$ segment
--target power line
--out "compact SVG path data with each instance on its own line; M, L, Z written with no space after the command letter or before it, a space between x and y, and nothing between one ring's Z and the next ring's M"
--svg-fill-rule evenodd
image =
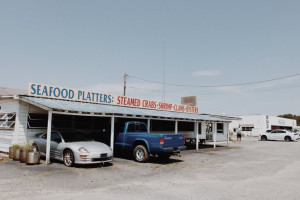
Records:
M143 88L137 87L127 86L128 88L141 90L145 90L153 92L157 92L158 93L162 91L158 90L155 90L147 88Z
M276 81L293 77L299 76L300 74L295 74L287 76L276 78L275 78L267 80L258 81L252 82L240 83L234 84L216 85L191 85L181 84L167 83L156 81L146 79L133 76L129 75L127 76L134 79L141 80L147 82L158 84L169 85L169 86L186 87L193 87L210 88L222 87L239 86L250 85L254 84L263 83L269 82Z
M219 95L233 93L237 93L237 90L233 89L227 89L225 90L216 90L212 91L210 90L206 90L198 92L195 91L196 94L197 92L197 95ZM243 90L243 92L253 92L270 91L276 91L282 89L290 89L299 88L300 86L300 85L295 84L297 85L287 87L275 88L255 88ZM131 86L127 86L127 88L135 89L140 90L152 92L158 93L162 92L159 90L151 89L147 88L135 87ZM171 91L173 90L169 91L168 90L168 94L174 94L174 93L178 94L178 92L182 92L177 90L175 91Z

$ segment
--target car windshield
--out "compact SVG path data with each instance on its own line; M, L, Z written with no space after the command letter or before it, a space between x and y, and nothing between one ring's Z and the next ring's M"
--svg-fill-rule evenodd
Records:
M89 136L84 134L84 133L76 131L71 131L73 132L69 131L71 132L60 132L65 142L75 142L86 141L90 141L92 140Z

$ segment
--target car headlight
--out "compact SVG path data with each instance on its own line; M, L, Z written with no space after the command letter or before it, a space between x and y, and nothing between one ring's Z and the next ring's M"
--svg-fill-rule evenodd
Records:
M86 148L82 147L78 149L79 152L84 153L90 153Z

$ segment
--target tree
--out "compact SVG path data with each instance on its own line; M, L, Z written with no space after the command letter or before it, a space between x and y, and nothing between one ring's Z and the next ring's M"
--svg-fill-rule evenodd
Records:
M289 119L293 119L297 121L297 126L300 126L300 116L295 115L291 114L285 114L277 116L280 117Z

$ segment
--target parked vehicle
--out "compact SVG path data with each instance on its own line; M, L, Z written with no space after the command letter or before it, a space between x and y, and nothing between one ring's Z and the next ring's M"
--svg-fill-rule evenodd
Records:
M132 153L136 161L141 162L146 162L149 160L150 154L154 155L158 155L162 159L168 159L172 155L180 155L181 150L185 149L184 144L184 134L177 134L173 133L169 134L157 133L150 134L147 129L145 123L141 122L132 121L130 122L126 122L124 127L124 131L117 134L115 141L115 147L116 151L134 152Z
M265 141L268 140L279 140L290 141L294 141L298 139L299 138L299 134L294 132L290 130L286 130L278 129L279 130L274 130L270 132L267 131L263 134L261 134L261 140Z
M98 142L94 141L85 134L81 132L77 131L54 131L51 133L50 152L50 158L58 160L63 161L64 165L70 167L76 164L93 164L100 163L111 162L113 158L113 153L111 148L105 144ZM33 139L32 144L33 148L40 152L42 157L46 155L47 133L36 134L36 138Z

